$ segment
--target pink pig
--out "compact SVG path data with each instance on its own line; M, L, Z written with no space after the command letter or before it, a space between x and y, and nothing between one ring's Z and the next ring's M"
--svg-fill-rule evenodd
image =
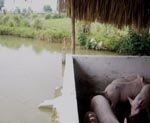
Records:
M111 103L112 108L115 108L118 102L121 101L119 102L124 102L128 101L128 97L130 97L135 98L137 95L141 90L144 85L143 81L143 77L142 77L138 75L136 76L138 77L123 78L114 80L114 81L105 88L104 92L103 92L105 96Z
M137 115L141 110L146 109L147 110L149 121L150 119L150 84L145 84L147 85L144 85L142 89L139 94L138 94L134 100L133 100L130 98L128 98L131 105L131 112L130 117L133 116Z
M109 103L107 99L104 97L100 95L96 95L98 96L94 96L91 101L91 108L94 112L96 115L98 119L99 123L119 123L119 122L116 117L113 113ZM94 121L93 123L95 123Z

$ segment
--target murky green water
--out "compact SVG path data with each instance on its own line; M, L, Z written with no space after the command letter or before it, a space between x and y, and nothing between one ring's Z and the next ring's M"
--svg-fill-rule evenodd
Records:
M62 85L61 54L62 49L63 45L59 44L42 41L33 40L29 39L18 38L7 36L0 36L0 123L51 123L53 122L50 116L50 110L39 110L37 106L45 99L49 99L54 97L54 89L58 86ZM77 54L101 54L100 52L96 51L81 50L77 47ZM70 53L70 48L66 48L67 52ZM102 52L102 54L111 54L106 52Z

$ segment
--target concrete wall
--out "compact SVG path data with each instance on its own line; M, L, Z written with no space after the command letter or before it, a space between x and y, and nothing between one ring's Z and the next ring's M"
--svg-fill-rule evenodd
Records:
M150 57L146 56L141 56L143 57L137 56L73 56L74 68L75 78L75 82L77 97L78 109L79 115L79 119L81 123L83 122L84 113L91 107L89 107L90 103L90 99L94 91L99 90L104 90L104 89L113 79L117 78L131 75L135 75L140 74L138 75L144 76L145 80L148 81L150 80Z

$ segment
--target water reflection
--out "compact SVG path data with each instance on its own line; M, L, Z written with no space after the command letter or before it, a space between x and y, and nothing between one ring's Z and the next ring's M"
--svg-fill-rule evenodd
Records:
M0 103L1 101L0 110L0 123L52 123L51 120L56 116L51 114L49 110L45 111L48 113L44 113L39 110L37 106L45 99L49 99L54 97L54 91L57 86L61 86L62 84L61 60L61 55L57 53L53 53L56 51L51 51L45 50L43 47L37 48L41 45L37 45L35 41L32 42L27 40L27 42L23 39L13 40L15 39L11 37L5 38L7 37L0 37ZM50 116L54 116L51 119Z
M32 46L35 52L38 53L42 52L44 50L55 53L60 53L61 55L62 50L64 47L64 43L54 43L46 41L39 41L34 39L34 40L32 39L20 38L9 36L0 36L0 44L3 46L10 48L17 49L19 48L23 45L27 47L28 46ZM80 54L97 55L117 55L117 54L113 52L103 51L99 51L91 50L81 49L80 47L76 47L76 54ZM71 53L70 44L69 42L69 45L65 45L65 52L70 54Z
M54 43L43 41L36 40L23 38L19 38L10 36L0 36L0 45L8 48L14 49L18 49L23 46L28 47L28 46L32 46L33 50L37 53L39 53L43 51L44 50L52 52L55 52L60 53L62 49L62 45L59 43Z

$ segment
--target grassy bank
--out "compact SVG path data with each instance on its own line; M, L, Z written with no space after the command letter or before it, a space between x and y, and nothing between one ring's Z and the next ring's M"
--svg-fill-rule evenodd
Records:
M25 17L23 15L19 14L6 14L0 16L0 34L3 35L11 35L19 37L32 38L44 40L50 40L48 41L55 40L61 40L65 38L70 38L70 19L65 17L58 17L47 19L44 18L48 15L42 14L33 14L29 16Z
M78 21L76 21L76 44L83 48L91 49L96 50L104 50L117 52L122 53L133 54L135 55L142 51L143 53L141 54L146 54L143 52L148 52L143 50L144 48L149 49L146 47L150 46L150 37L148 33L146 35L141 33L137 33L132 30L130 34L128 27L124 27L124 28L120 30L111 25L101 24L96 22L94 23ZM19 14L13 13L8 13L6 14L1 14L0 17L0 35L11 35L19 37L31 38L43 40L54 41L61 42L65 40L70 42L71 40L71 20L63 14L60 15L56 14L47 14L23 13ZM134 51L132 50L136 50L136 52ZM144 42L149 42L147 43ZM141 49L139 50L136 49Z
M31 13L27 14L21 14L10 13L6 14L1 14L0 17L0 34L3 35L12 35L22 37L33 38L37 38L45 40L49 39L57 39L70 38L71 34L71 20L65 16L60 15L56 14L35 14ZM110 40L111 40L112 37L116 39L122 35L126 34L127 32L127 30L125 30L121 31L114 27L109 25L106 25L98 23L90 23L89 31L87 34L88 40L92 39L90 38L94 38L98 41L96 42L102 41L106 42ZM86 25L86 23L84 22L77 22L76 25L76 33L77 37L84 29Z

